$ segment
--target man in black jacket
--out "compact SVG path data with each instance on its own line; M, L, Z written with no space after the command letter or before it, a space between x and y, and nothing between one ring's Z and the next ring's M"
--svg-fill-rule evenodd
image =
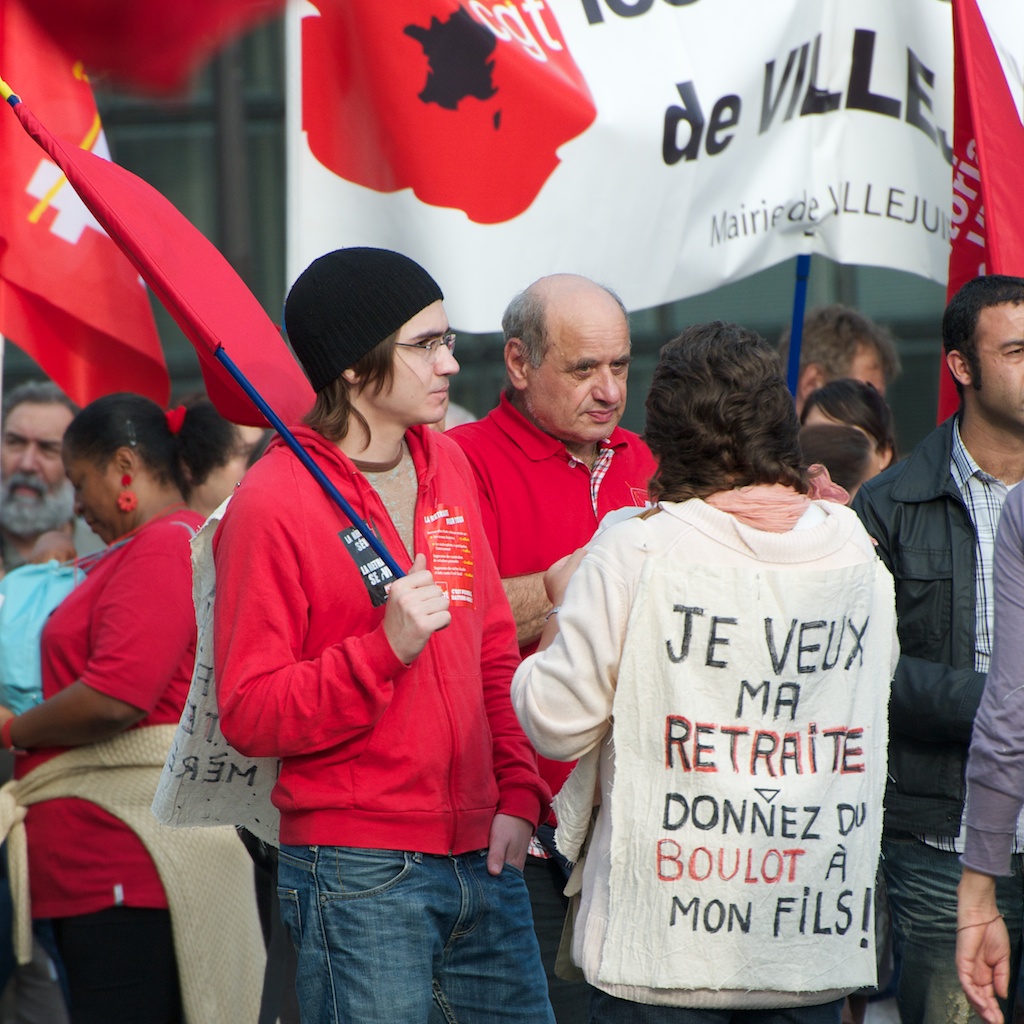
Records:
M961 823L966 789L965 768L973 721L982 693L991 650L992 612L992 551L1001 508L1008 490L1024 477L1024 279L997 275L969 280L950 301L941 324L947 364L962 398L959 412L923 440L907 459L863 486L853 503L895 579L901 656L892 687L888 779L883 840L883 864L902 969L898 997L902 1023L969 1020L970 1011L958 982L954 960ZM1011 999L1016 986L1024 908L1024 828L1019 824L1012 877L997 880L997 898L1014 943Z

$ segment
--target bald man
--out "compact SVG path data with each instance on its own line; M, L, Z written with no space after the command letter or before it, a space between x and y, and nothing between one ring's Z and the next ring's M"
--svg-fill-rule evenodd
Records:
M657 465L639 436L618 426L625 408L630 355L629 315L614 292L582 277L563 273L539 279L512 300L503 315L504 357L508 383L497 408L482 420L452 429L449 434L464 450L476 475L484 522L516 623L522 656L534 651L546 616L555 613L544 589L543 574L550 565L589 542L604 514L620 507L647 505L647 484ZM590 989L582 982L569 983L554 976L554 964L565 911L563 864L555 854L551 839L553 820L539 831L527 860L526 875L551 998L559 1024L586 1021ZM556 793L572 766L540 759L541 774Z

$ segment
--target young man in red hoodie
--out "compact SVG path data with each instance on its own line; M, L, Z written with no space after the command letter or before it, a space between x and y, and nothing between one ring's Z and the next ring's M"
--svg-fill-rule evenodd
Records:
M285 318L290 340L318 395L296 437L408 574L396 580L286 446L277 442L249 472L232 500L216 536L215 659L222 732L239 751L282 758L273 800L282 813L279 883L282 911L298 947L298 993L303 1022L553 1021L522 874L530 834L546 813L549 795L510 705L509 683L518 660L515 626L482 526L473 476L459 447L428 427L446 414L449 378L459 370L440 289L423 267L388 250L352 248L324 255L302 273L287 297Z

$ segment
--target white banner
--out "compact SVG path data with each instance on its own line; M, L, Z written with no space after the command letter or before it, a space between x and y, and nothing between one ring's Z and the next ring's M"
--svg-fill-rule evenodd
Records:
M288 14L289 279L322 252L363 243L395 248L421 261L442 284L452 324L470 331L495 330L510 295L546 272L585 273L615 288L632 310L707 291L808 250L843 262L900 268L943 283L947 273L951 207L952 57L950 5L932 0L776 0L390 0L386 5L319 1L294 5Z
M874 984L874 887L879 854L886 767L888 693L895 662L893 580L878 560L869 563L831 571L760 571L689 565L682 573L657 562L646 564L631 614L614 703L615 777L611 795L612 840L608 928L601 956L602 982L663 988L816 991Z
M197 622L197 649L190 690L163 769L153 803L153 813L160 822L174 828L226 825L242 825L259 838L275 846L279 845L280 814L271 802L271 794L279 773L279 760L272 758L256 758L243 755L228 743L220 729L214 679L213 638L213 611L216 580L212 541L229 499L217 508L192 540L193 598Z

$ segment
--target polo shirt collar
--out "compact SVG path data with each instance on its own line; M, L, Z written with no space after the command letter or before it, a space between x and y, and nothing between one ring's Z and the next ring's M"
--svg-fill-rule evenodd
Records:
M571 457L563 442L544 432L514 407L506 394L502 392L498 407L489 414L496 424L509 438L530 460L538 462L553 457L561 457L567 460ZM617 425L608 438L602 441L600 447L605 448L621 449L628 445L628 434Z

